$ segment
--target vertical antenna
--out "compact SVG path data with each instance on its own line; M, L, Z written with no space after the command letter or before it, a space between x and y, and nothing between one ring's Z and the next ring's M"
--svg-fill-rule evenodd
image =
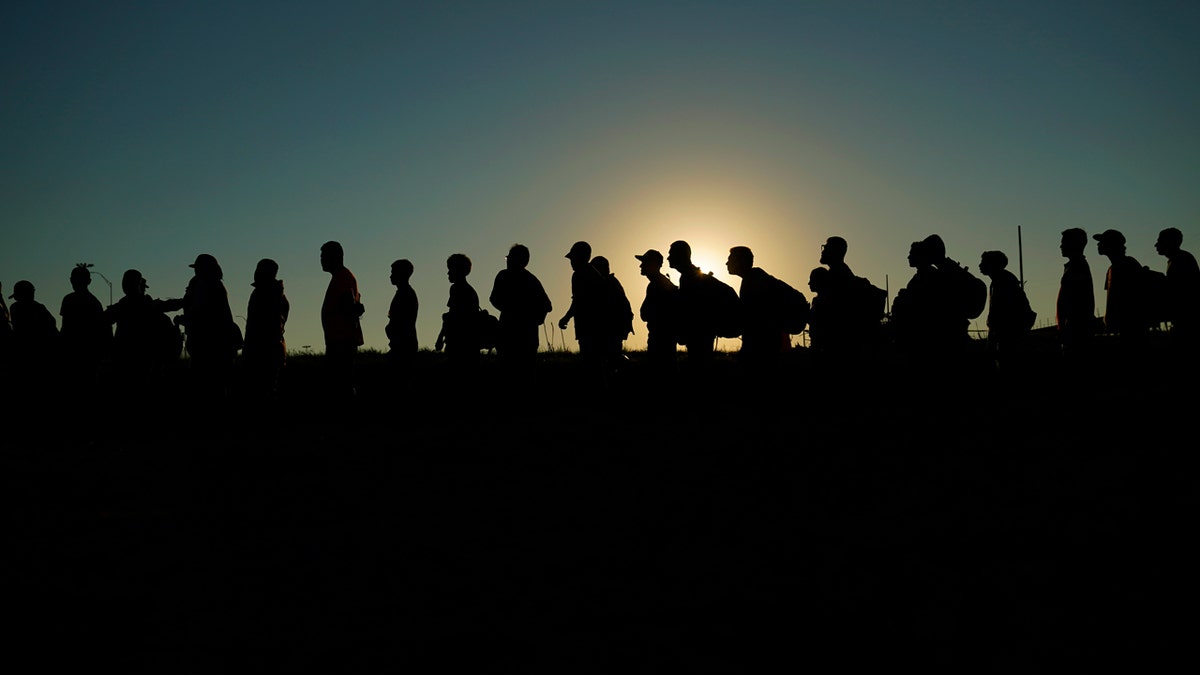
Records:
M1023 249L1021 231L1021 226L1018 224L1018 248L1019 270L1019 278L1022 289L1024 287L1023 268Z

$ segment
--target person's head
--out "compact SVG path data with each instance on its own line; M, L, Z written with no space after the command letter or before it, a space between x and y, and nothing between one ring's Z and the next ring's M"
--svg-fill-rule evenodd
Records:
M265 258L258 261L254 274L254 279L252 285L256 286L263 285L275 280L278 272L278 264L273 259Z
M827 288L831 272L827 267L816 267L810 273L808 284L811 291L816 294L819 294Z
M1120 231L1109 229L1101 233L1093 235L1093 239L1097 241L1097 250L1100 255L1109 256L1120 256L1124 254L1126 245L1126 241L1124 236Z
M681 240L677 240L670 245L667 257L667 263L671 268L681 272L688 270L693 267L691 259L692 253L690 245L685 241Z
M518 243L511 246L506 257L506 264L508 269L513 270L526 269L530 260L530 252L527 246Z
M1086 247L1088 237L1085 231L1080 228L1070 228L1065 230L1061 234L1060 249L1062 256L1068 258L1077 257L1083 255Z
M1170 256L1179 251L1181 247L1183 238L1180 230L1174 227L1170 227L1160 231L1155 246L1156 251L1161 255Z
M1008 263L1008 257L1001 251L986 251L981 254L979 266L980 273L989 277L1005 269Z
M946 248L944 242L940 236L936 234L931 234L922 241L922 248L925 255L927 255L930 263L935 264L942 261L946 258Z
M924 251L925 247L922 241L915 241L911 243L907 259L909 266L916 269L929 266L928 254Z
M447 262L447 272L449 280L453 283L457 283L463 281L470 274L472 267L471 259L463 253L455 253L448 257Z
M645 253L633 256L640 262L639 269L642 276L647 276L661 270L664 260L662 254L658 251L654 249L648 249Z
M74 290L79 291L87 288L91 282L91 275L89 267L86 263L82 263L75 266L70 273L70 284Z
M565 256L571 263L572 269L577 270L582 269L590 264L591 256L591 245L584 241L576 241Z
M34 285L29 280L20 280L13 286L13 292L9 297L14 300L19 302L24 301L34 301L35 291Z
M821 248L820 263L827 265L843 262L848 248L847 242L841 236L830 236Z
M401 259L393 262L390 269L390 281L393 285L398 286L407 282L411 277L414 271L414 266L408 259Z
M611 273L610 263L606 257L602 256L596 256L591 260L591 264L602 276L609 276Z
M209 254L199 254L193 263L189 265L195 270L196 276L220 280L223 278L223 272L218 262L215 257Z
M137 269L129 269L123 274L121 285L123 293L128 296L143 296L148 288L148 284L142 274Z
M328 272L332 272L341 269L344 265L344 252L340 243L336 241L329 241L321 246L320 253L320 258L322 270Z
M737 246L730 249L726 264L727 270L730 274L737 276L743 276L753 270L754 258L751 248L744 246Z

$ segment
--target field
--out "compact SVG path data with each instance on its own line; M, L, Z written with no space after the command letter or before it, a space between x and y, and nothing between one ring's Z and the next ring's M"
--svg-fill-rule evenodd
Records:
M321 388L320 357L293 357L276 404L253 403L237 395L214 406L191 403L183 370L164 392L101 412L74 399L10 424L5 453L9 511L10 615L20 620L9 639L38 666L118 663L147 672L559 672L853 672L900 667L949 672L1087 672L1104 667L1155 672L1194 640L1196 494L1192 396L1177 397L1149 370L1069 379L1046 354L1014 382L976 365L937 377L889 362L842 382L801 351L774 373L774 385L749 379L726 354L704 378L651 377L637 354L606 382L592 378L572 354L546 354L533 381L512 382L489 357L475 379L451 378L439 354L422 353L414 366L399 372L380 354L364 354L358 363L359 398L354 404L331 403Z

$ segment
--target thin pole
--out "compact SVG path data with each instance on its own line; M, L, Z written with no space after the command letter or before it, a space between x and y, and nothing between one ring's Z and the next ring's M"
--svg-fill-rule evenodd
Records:
M1023 271L1023 250L1021 230L1021 226L1018 224L1018 247L1019 273L1020 283L1023 289L1024 284Z

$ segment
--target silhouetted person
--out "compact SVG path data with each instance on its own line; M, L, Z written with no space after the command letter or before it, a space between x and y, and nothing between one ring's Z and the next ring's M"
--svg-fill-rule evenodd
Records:
M178 361L182 348L181 336L178 328L167 314L183 308L183 299L152 299L147 293L149 286L142 274L137 269L129 269L123 275L121 284L124 295L118 302L105 310L106 321L115 325L113 352L116 380L124 395L140 398L150 396L152 401L160 392L147 390L158 385L167 366Z
M675 369L678 340L678 312L679 288L662 273L663 255L655 249L649 249L643 254L634 256L640 263L640 272L647 280L645 296L639 310L639 316L647 327L647 355L652 368L660 372L669 373Z
M1193 254L1181 248L1183 236L1180 230L1172 227L1164 229L1159 233L1155 246L1157 252L1167 258L1166 279L1166 305L1168 317L1171 322L1171 336L1175 347L1189 352L1192 357L1196 357L1194 350L1200 347L1200 269Z
M92 280L88 264L80 264L73 268L69 280L74 291L63 297L59 314L62 318L61 337L64 365L71 376L81 378L83 382L93 384L101 361L108 356L113 338L111 324L104 318L104 307L88 288Z
M1104 324L1108 332L1119 337L1120 343L1126 351L1142 349L1148 332L1150 320L1146 313L1147 301L1144 282L1144 270L1138 261L1126 253L1126 240L1121 232L1110 229L1092 236L1096 240L1098 253L1108 258L1110 262L1105 281L1106 301L1104 317Z
M739 302L743 330L739 355L745 366L755 373L761 375L778 366L780 356L791 348L790 335L782 322L784 298L781 293L780 281L762 269L754 266L754 255L749 247L737 246L730 249L726 264L729 274L740 277Z
M389 280L396 290L390 303L385 333L389 341L389 354L395 362L407 365L411 363L418 351L418 339L416 326L419 307L418 297L410 282L414 269L413 263L406 259L399 259L391 264Z
M846 240L839 236L830 236L821 247L819 262L828 267L828 274L819 274L818 284L822 286L823 316L818 330L823 333L822 346L825 356L848 364L859 360L879 341L884 307L886 303L886 293L872 285L867 279L856 276L845 261L848 248Z
M1025 338L1032 326L1034 319L1030 305L1021 283L1015 275L1007 269L1008 257L1001 251L986 251L981 254L979 272L990 279L987 321L988 330L987 351L996 366L1002 370L1008 369L1020 358Z
M622 285L612 272L607 258L603 256L596 256L591 261L592 266L596 269L602 279L602 357L605 366L610 372L618 367L623 359L623 343L633 331L632 321L633 315L631 304Z
M540 342L539 330L552 310L552 303L540 280L527 269L530 259L529 249L521 244L513 244L506 257L506 267L496 274L489 298L490 303L499 311L499 340L497 350L500 361L508 368L523 371L527 377L532 371Z
M826 265L830 272L830 281L832 285L829 289L835 291L841 286L848 286L856 276L844 260L848 250L848 245L845 239L839 236L830 236L822 246L819 260L821 264Z
M223 283L223 272L217 260L211 254L200 254L191 265L195 273L187 286L183 300L183 313L178 322L185 328L186 346L197 389L194 393L202 400L223 399L227 394L228 383L237 354L243 345L243 337L233 318L226 288Z
M968 331L971 312L964 309L964 294L962 272L957 263L946 256L944 243L936 233L921 241L912 243L908 257L909 266L917 270L904 289L899 292L893 304L892 321L898 346L913 358L919 367L923 362L945 366L958 364L969 343ZM983 299L986 303L986 286L983 287Z
M587 242L579 241L572 245L565 257L569 260L572 269L571 284L571 304L558 323L560 330L565 330L571 321L575 321L575 333L582 359L589 368L598 368L602 365L604 349L603 314L603 302L604 282L600 274L591 264L591 247Z
M13 362L19 388L30 395L40 395L48 391L57 370L58 326L51 312L41 303L35 300L35 286L27 280L20 280L14 286L13 293L8 297L14 301L10 309L13 334Z
M285 329L290 311L290 304L285 294L283 282L277 278L279 266L274 260L265 258L257 263L252 282L253 290L249 298L247 308L245 342L243 349L243 356L252 390L257 398L270 401L276 396L280 372L285 365L287 356Z
M9 311L16 347L22 355L48 354L55 347L58 335L58 326L53 316L46 307L35 299L35 286L27 280L20 280L14 286L13 293L8 297L14 301Z
M1064 360L1073 369L1083 365L1089 357L1096 324L1094 283L1085 252L1088 239L1086 232L1079 228L1070 228L1061 232L1060 249L1062 256L1068 260L1064 265L1056 302L1056 320L1059 339Z
M811 270L808 283L810 291L814 294L811 300L809 324L809 337L811 349L822 354L844 351L848 338L841 333L847 330L848 320L843 316L839 316L839 312L845 312L845 305L836 303L832 298L834 284L831 270L825 267L817 267Z
M447 258L447 275L450 285L447 310L442 316L442 329L438 336L435 347L439 351L445 350L447 358L452 365L460 369L472 368L479 363L481 346L480 337L478 332L480 308L478 294L466 280L472 268L471 260L465 254L455 253Z
M2 282L0 285L0 369L6 368L9 362L13 339L10 313L4 298ZM0 370L0 375L4 372Z
M322 270L331 274L321 309L321 318L326 348L325 357L331 377L330 390L336 399L351 399L355 397L354 366L358 347L364 344L360 320L364 312L356 278L344 263L344 250L340 243L331 240L322 245L320 255Z
M691 247L686 241L678 240L669 245L667 264L680 274L679 291L679 342L685 346L687 362L693 366L706 367L712 362L718 333L712 303L713 297L708 285L713 276L693 264Z

